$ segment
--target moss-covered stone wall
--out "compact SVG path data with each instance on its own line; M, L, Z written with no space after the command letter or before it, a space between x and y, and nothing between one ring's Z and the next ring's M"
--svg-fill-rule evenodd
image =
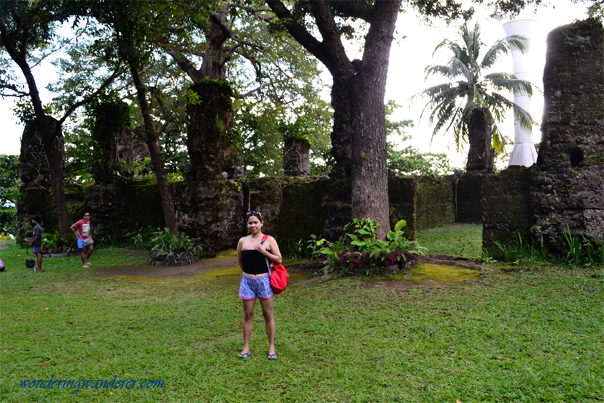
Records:
M245 211L257 210L262 212L265 222L264 232L273 235L283 246L307 239L312 234L334 240L343 234L342 226L351 221L350 192L350 180L323 177L287 177L271 178L267 177L249 181L188 181L171 184L175 201L179 230L215 250L221 250L235 247L239 238L246 234ZM87 188L75 187L66 189L70 214L74 222L86 211L91 212L93 227L99 234L121 237L133 229L145 230L164 226L159 194L156 184L121 180L108 184L96 184ZM451 223L454 219L452 187L450 178L439 179L408 177L389 177L390 221L391 228L401 219L407 220L406 233L409 238L415 239L417 230ZM33 188L26 191L19 207L24 214L44 214L44 231L53 230L56 226L56 220L51 198L45 190Z
M488 250L490 255L496 257L500 251L495 242L505 245L509 242L518 234L526 240L530 239L530 230L532 213L530 206L530 189L531 169L519 166L515 166L484 178L482 182L482 212L484 220L483 225L483 249Z
M407 223L404 229L406 236L410 239L416 239L416 231L418 230L417 221L417 215L416 208L418 180L416 177L394 177L390 176L388 182L388 187L390 206L390 225L393 229L395 224L403 218Z
M323 232L327 218L326 212L322 207L323 192L325 184L331 180L327 178L317 177L304 177L300 178L285 177L281 178L262 178L248 182L249 192L249 210L254 210L262 212L265 224L263 231L272 235L284 246L289 243L308 239L310 234L321 236Z
M466 172L457 180L454 191L454 196L456 200L456 221L462 223L482 223L483 213L481 201L482 199L482 182L491 174L471 172Z
M416 224L418 230L443 226L455 222L455 210L452 181L452 177L435 178L431 177L417 177L416 214Z
M239 238L244 234L245 226L243 199L243 185L239 182L231 180L227 181L211 181L181 182L174 184L177 219L179 230L183 232L214 250L222 250L235 247Z

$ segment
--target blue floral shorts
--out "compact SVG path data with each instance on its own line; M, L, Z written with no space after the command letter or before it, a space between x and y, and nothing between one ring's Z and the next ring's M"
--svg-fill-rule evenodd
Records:
M243 274L240 284L239 297L244 300L254 300L257 298L263 299L267 299L273 297L273 292L270 283L270 277L268 274L258 278L253 279Z

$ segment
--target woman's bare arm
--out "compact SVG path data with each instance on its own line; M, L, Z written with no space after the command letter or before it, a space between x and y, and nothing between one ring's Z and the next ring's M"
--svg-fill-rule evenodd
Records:
M243 270L242 252L243 238L240 238L239 243L238 241L237 251L238 263L241 269L242 268Z

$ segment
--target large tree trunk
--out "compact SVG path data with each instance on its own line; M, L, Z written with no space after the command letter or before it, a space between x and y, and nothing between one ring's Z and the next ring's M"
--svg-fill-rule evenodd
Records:
M365 48L362 61L353 61L357 73L351 81L352 153L352 212L353 218L367 217L377 220L381 226L376 237L383 240L390 229L387 168L387 142L384 101L388 70L390 49L401 0L388 1L376 2L375 9L377 23L372 24L366 37Z
M467 167L467 171L494 172L494 150L492 147L492 127L494 120L488 109L474 109L471 115L469 125L469 147Z
M144 123L146 135L146 140L158 185L161 201L165 224L173 235L178 236L178 228L172 193L168 182L163 159L161 155L159 140L151 118L150 109L146 97L146 91L139 74L138 70L130 63L130 67L138 98Z
M59 160L60 151L64 153L64 150L53 150L52 146L58 147L63 143L55 141L57 134L60 130L60 126L51 128L45 114L34 77L26 60L27 54L27 44L29 40L30 29L20 16L15 1L9 11L16 22L14 31L9 34L3 15L0 15L0 35L5 48L13 61L19 66L26 79L37 122L42 136L45 152L50 166L53 191L57 212L57 217L59 233L62 238L66 239L70 232L68 212L63 185L63 177L62 166ZM15 48L15 42L20 35L23 35L19 49ZM3 13L7 8L7 4L3 4Z
M65 155L63 137L61 133L61 126L57 124L52 128L49 139L44 141L45 151L50 169L53 187L52 191L55 201L57 212L57 218L59 234L62 239L66 239L71 232L68 211L64 189L63 174L64 176Z
M296 19L280 0L264 0L280 19L290 34L325 65L333 76L332 105L334 109L334 129L332 135L333 154L336 159L336 169L333 176L346 177L349 155L352 180L352 217L376 219L380 225L379 238L384 239L390 227L387 176L387 149L385 125L384 99L390 49L397 17L402 0L376 0L373 5L362 2L329 2L325 0L313 0L308 3L322 38L321 42L310 34ZM371 23L365 41L363 61L350 62L341 40L341 32L335 20L333 10L348 16L357 17ZM351 152L347 152L349 143Z

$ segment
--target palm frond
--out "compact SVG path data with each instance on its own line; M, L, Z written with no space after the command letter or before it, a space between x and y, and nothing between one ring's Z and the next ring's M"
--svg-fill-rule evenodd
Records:
M424 70L425 74L424 75L424 80L425 80L431 75L435 75L437 74L445 77L448 78L454 77L452 67L448 65L428 65Z
M461 75L465 77L469 82L472 78L471 73L466 63L461 60L457 58L453 58L449 60L449 65L451 66L451 70L453 74L450 78L452 79L456 77Z
M468 48L470 57L473 63L472 64L473 68L478 66L477 61L480 53L480 49L484 43L481 40L481 31L479 23L477 22L471 32L469 37L470 43L468 43Z
M517 50L523 53L528 50L529 46L529 42L528 38L523 36L514 34L506 38L507 41L510 49L513 50Z
M429 122L433 128L432 139L436 133L443 131L448 132L452 129L458 151L468 137L470 117L475 108L484 108L489 110L496 122L503 122L507 110L512 109L515 117L524 128L531 129L533 121L529 113L496 91L508 90L517 95L532 95L534 84L506 73L494 73L487 75L480 82L481 71L492 66L501 55L509 54L514 48L524 52L529 44L526 38L516 35L501 39L488 49L480 64L478 58L485 44L481 40L481 29L478 23L471 28L464 24L459 31L461 40L456 43L449 39L445 39L435 48L434 53L442 48L449 49L454 55L443 65L430 65L425 68L425 77L438 74L452 81L450 82L430 87L415 95L411 99L427 97L428 101L421 112L420 120L426 111L430 111ZM497 151L501 152L506 142L505 138L494 123L493 128L493 144Z
M503 135L496 124L493 124L492 129L492 144L494 149L497 154L502 154L504 151L504 146L508 144L508 139L504 136Z
M430 117L430 124L434 127L433 131L433 135L439 132L444 125L458 114L456 112L457 105L454 103L448 102L450 103L443 103L440 108L434 110ZM437 120L434 125L434 118L436 114Z
M450 51L452 51L456 58L457 57L461 54L461 49L457 43L453 42L448 39L445 39L440 43L436 46L433 52L432 56L433 58L435 54L439 49L447 47Z
M440 97L443 93L447 92L453 88L454 83L442 83L444 84L439 84L425 89L413 95L413 96L408 100L412 102L420 99L426 97L430 98L429 99L428 103L432 103L435 101L432 99Z
M493 73L485 76L484 80L488 82L497 90L507 90L511 92L515 95L526 95L533 96L533 85L530 81L522 80L517 78L513 75L508 73Z
M498 39L487 51L480 64L480 68L487 69L491 67L499 60L502 55L508 55L513 50L518 50L524 53L528 48L528 39L525 37L517 35L513 35L509 37Z
M488 103L491 107L492 112L496 115L496 119L501 122L505 117L504 112L509 109L513 110L515 120L517 120L521 127L528 131L532 130L532 126L534 121L529 112L500 94L495 93L488 96Z

